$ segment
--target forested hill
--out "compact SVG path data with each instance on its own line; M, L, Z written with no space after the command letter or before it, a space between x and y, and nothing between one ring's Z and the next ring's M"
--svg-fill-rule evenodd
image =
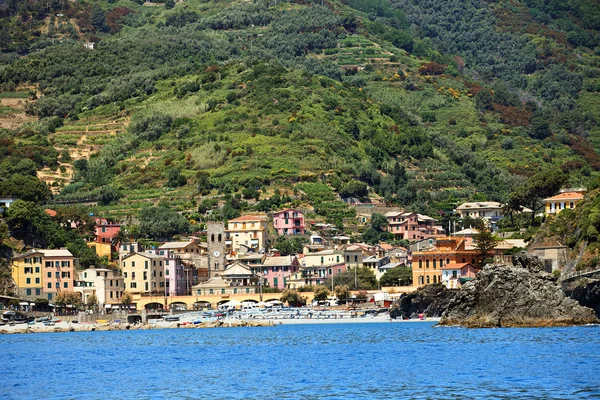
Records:
M267 199L275 193L306 193L312 203L331 202L318 213L340 217L332 190L343 197L376 198L424 212L447 210L463 200L505 200L518 184L540 170L553 169L567 173L570 184L597 187L600 143L600 6L596 0L449 1L417 0L222 1L190 0L154 3L123 0L83 1L52 0L36 1L0 0L0 152L0 192L43 203L78 200L100 201L107 208L125 214L162 199L183 210L196 209L201 197L239 193L245 198ZM36 176L51 186L52 193L38 183Z

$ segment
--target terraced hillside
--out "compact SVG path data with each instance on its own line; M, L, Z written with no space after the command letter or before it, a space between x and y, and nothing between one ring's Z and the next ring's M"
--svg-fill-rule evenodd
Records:
M48 157L35 159L38 177L51 186L56 202L107 198L100 210L123 216L137 213L143 206L162 202L180 210L195 211L203 200L235 193L247 200L264 200L277 191L302 193L299 182L321 182L340 196L383 201L427 212L450 209L459 201L470 199L505 200L519 183L544 168L564 171L573 185L596 185L600 163L599 97L600 61L597 14L589 1L545 4L533 1L441 3L437 2L356 0L316 2L181 1L174 6L121 0L113 2L57 2L53 5L31 4L4 14L3 32L14 39L2 49L0 83L8 94L25 85L37 88L40 98L20 105L22 113L0 120L10 149L19 145L53 147ZM25 28L17 24L17 15L30 15L30 25ZM11 151L11 157L29 157L27 153Z

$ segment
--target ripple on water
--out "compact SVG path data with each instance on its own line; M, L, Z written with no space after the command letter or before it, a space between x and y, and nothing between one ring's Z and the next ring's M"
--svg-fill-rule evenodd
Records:
M96 332L0 336L2 351L0 361L11 370L3 375L0 398L91 399L196 399L200 398L261 399L308 399L487 398L592 398L600 396L596 382L600 372L600 327L471 330L459 328L433 328L431 323L388 323L383 324L309 325L285 325L271 328L201 329Z

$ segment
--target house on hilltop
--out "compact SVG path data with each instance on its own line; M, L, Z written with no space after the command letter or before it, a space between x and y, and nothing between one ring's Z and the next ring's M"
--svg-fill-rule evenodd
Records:
M564 189L557 195L544 199L545 205L545 215L555 215L559 214L562 210L567 209L574 209L579 202L583 200L587 189L581 188L575 189Z
M303 235L305 232L305 223L304 214L300 211L293 209L287 209L273 213L273 226L279 235Z
M241 250L243 245L255 251L265 249L268 243L268 225L266 216L262 215L245 215L228 221L227 224L226 234L231 242L231 249L236 252Z
M403 213L397 212L391 212L385 214L388 224L386 230L394 235L395 239L413 241L434 237L442 237L445 235L445 231L441 226L436 224L438 222L434 218L421 214L410 212Z

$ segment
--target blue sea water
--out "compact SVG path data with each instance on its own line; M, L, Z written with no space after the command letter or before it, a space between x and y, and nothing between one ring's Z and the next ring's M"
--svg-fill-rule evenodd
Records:
M565 399L600 398L600 327L493 329L478 330L434 327L432 323L388 323L376 324L294 325L254 328L190 329L0 335L0 398L21 399L304 399L502 398L506 399L523 398Z

